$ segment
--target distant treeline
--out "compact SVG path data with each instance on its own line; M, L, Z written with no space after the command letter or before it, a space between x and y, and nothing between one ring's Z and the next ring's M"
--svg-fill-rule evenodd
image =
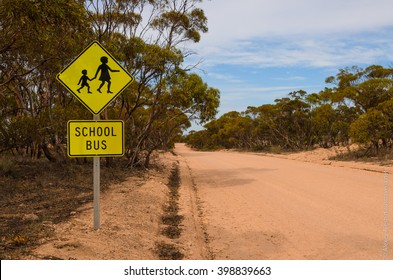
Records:
M336 145L346 145L350 143L359 143L369 145L375 150L392 147L393 133L393 69L373 65L364 69L357 67L348 68L340 70L336 76L328 77L326 83L333 86L326 88L318 93L309 94L302 90L289 93L287 97L276 99L274 104L268 104L257 107L250 107L244 112L229 112L217 119L207 123L202 131L192 131L186 138L186 142L192 147L200 149L234 148L252 150L305 150L316 146L329 147Z

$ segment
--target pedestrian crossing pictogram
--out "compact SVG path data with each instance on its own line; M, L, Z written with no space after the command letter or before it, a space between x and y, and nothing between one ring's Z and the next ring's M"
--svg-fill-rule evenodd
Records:
M126 88L134 81L134 77L128 73L116 59L97 41L94 41L65 68L57 75L57 79L81 102L95 115L99 114Z

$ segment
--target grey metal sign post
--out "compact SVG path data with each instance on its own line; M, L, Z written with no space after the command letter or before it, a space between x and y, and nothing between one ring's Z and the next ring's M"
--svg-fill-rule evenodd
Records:
M94 215L94 230L98 230L100 226L100 158L101 157L97 156L93 158L93 195ZM100 119L100 115L94 115L93 120L97 121Z

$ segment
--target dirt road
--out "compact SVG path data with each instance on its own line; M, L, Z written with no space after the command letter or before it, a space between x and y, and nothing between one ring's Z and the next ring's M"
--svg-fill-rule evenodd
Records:
M195 188L198 199L200 214L211 255L217 259L393 259L393 203L392 188L389 187L389 215L390 233L384 225L384 189L385 179L383 173L323 165L257 155L232 152L195 152L180 144L176 146L176 152L183 163L187 165Z

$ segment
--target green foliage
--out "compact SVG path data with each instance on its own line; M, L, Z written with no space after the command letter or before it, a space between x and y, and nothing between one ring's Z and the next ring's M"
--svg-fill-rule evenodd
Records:
M66 122L72 119L91 119L89 113L56 81L55 76L90 42L95 39L101 42L136 79L108 108L100 118L123 119L126 124L126 153L130 167L137 164L148 165L153 150L171 148L173 144L190 125L190 120L205 124L205 130L190 133L186 139L191 146L202 149L229 148L260 150L299 150L312 148L316 145L327 147L334 145L347 144L352 141L371 145L377 149L382 146L390 147L392 142L393 104L393 69L375 65L364 68L356 67L340 69L336 76L329 77L325 80L331 86L318 93L309 94L302 90L291 92L273 103L249 108L244 112L230 112L214 120L219 104L220 94L219 90L208 86L199 76L183 66L184 57L191 54L179 47L184 42L199 42L202 34L208 31L206 15L198 6L201 0L100 0L96 1L68 0L1 0L0 5L0 92L0 152L9 151L15 154L24 151L34 158L38 158L43 152L50 161L65 160L65 156L61 153L66 143Z
M341 69L336 77L327 77L326 82L336 86L331 88L325 88L322 92L309 94L302 90L289 93L287 97L276 99L274 104L267 104L257 107L250 107L244 112L230 112L205 125L205 130L190 133L185 139L190 146L200 149L235 148L272 151L309 149L315 146L328 147L335 145L347 145L350 141L370 145L376 149L383 147L390 147L393 139L393 70L375 65L363 69L356 67Z
M63 150L66 142L66 125L68 120L92 118L80 103L75 100L55 79L57 74L94 39L100 41L137 80L102 114L101 118L123 119L126 124L126 148L130 166L137 164L148 164L151 153L156 149L166 149L172 147L174 142L190 124L190 120L196 120L202 123L211 120L216 113L219 102L219 91L207 86L198 75L187 72L182 65L185 53L176 47L186 41L199 42L201 33L207 32L207 20L203 11L196 6L201 0L177 0L173 1L159 0L100 0L96 1L68 0L45 0L41 1L21 0L3 0L0 4L0 61L0 113L1 117L0 130L0 151L27 151L31 157L38 158L43 152L49 160L54 161L65 156L58 152Z
M359 117L350 127L350 134L354 141L365 144L372 143L377 149L379 146L379 141L382 141L384 143L391 140L393 135L392 132L393 127L393 123L388 119L387 115L382 112L378 110L373 108L368 111L364 114Z

